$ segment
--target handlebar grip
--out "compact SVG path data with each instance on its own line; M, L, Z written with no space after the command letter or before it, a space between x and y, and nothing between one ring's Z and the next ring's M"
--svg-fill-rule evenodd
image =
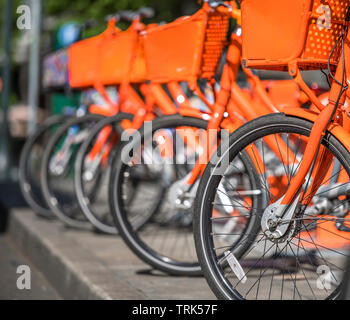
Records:
M125 10L127 11L123 11L119 12L119 15L120 19L125 21L130 22L135 18L135 13L131 11Z
M81 30L83 31L94 27L98 25L97 21L93 19L91 19L81 24L80 29Z
M147 7L143 7L138 11L136 12L128 10L120 11L118 13L109 15L104 19L108 22L111 18L116 18L116 20L121 20L129 22L131 22L136 18L138 17L148 19L153 18L155 15L155 11L153 8Z
M153 8L147 7L142 7L138 12L141 18L150 19L154 17L155 15L155 10Z
M120 11L120 12L106 16L105 20L107 23L110 19L114 18L118 21L117 22L121 20L129 22L133 20L135 16L135 14L131 11Z
M209 0L207 1L210 6L210 7L215 8L222 7L231 8L229 4L225 3L224 1L216 0Z
M107 15L105 18L105 22L109 23L108 22L113 18L117 18L115 19L119 20L119 15L117 14L109 14L111 15Z

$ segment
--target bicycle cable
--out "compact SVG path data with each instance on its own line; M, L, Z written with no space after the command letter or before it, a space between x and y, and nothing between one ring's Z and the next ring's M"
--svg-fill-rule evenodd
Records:
M331 77L341 88L338 97L331 115L329 119L323 132L323 136L324 135L338 108L341 98L348 88L350 86L345 86L346 80L346 74L345 55L344 51L345 45L344 41L348 33L349 24L350 20L350 4L349 6L346 15L345 19L345 23L343 27L342 32L332 49L330 55L328 59L328 73ZM342 59L343 67L342 82L340 83L335 77L332 72L331 67L331 60L340 42L341 42ZM302 195L301 200L304 197L309 184L311 178L311 174L315 167L317 158L319 153L323 138L321 138L319 142L315 156L315 160L313 161L307 183ZM304 207L301 213L303 214L306 208L312 199L310 199L307 204L302 207Z

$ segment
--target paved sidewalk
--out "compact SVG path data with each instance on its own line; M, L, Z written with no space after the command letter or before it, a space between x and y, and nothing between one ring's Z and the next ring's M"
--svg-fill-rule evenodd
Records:
M41 273L37 269L36 267L32 265L28 258L21 253L11 239L11 238L5 235L0 235L0 300L56 300L61 298ZM18 268L23 266L28 266L30 269L30 288L26 289L19 289L17 286L17 281L24 273ZM16 271L22 272L19 275Z
M204 278L170 277L159 272L151 270L149 266L143 263L131 253L119 237L100 235L90 232L73 230L65 228L57 221L49 221L36 217L30 210L21 210L12 211L10 218L10 236L16 244L31 260L41 271L63 298L68 299L209 299L215 298L208 287Z

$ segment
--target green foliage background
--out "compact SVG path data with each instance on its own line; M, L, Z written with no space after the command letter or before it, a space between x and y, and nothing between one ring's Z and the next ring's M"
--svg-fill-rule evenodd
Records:
M194 12L198 5L198 0L42 0L43 6L43 14L47 17L53 17L57 21L57 25L69 21L76 21L80 22L93 18L99 21L100 25L91 32L96 33L102 30L105 25L104 18L108 15L116 12L120 10L136 10L143 6L149 6L154 8L157 14L154 21L170 21L186 13ZM31 3L30 1L22 0L12 0L13 6L13 39L20 33L15 27L17 18L16 9L19 5ZM0 0L0 47L1 49L3 35L4 7L7 0Z
M45 15L56 17L60 22L64 22L73 20L78 21L84 21L93 18L100 22L99 26L89 31L86 35L87 36L101 32L105 27L105 22L104 20L107 15L115 13L121 10L136 10L143 6L150 6L156 10L156 16L153 20L154 22L165 21L170 21L186 13L193 13L198 6L197 0L73 0L45 0L44 5Z
M164 21L168 22L184 14L190 14L196 11L199 7L198 0L42 0L43 10L43 34L42 43L44 39L50 39L51 44L49 49L46 40L45 52L55 50L55 42L54 38L55 30L62 24L69 21L83 22L89 19L94 19L100 22L98 26L84 33L85 38L102 32L106 26L105 17L118 11L123 10L136 10L143 6L149 6L155 9L156 13L155 18L146 22L159 22ZM18 30L16 26L16 22L19 15L15 12L21 4L30 5L31 0L11 0L12 4L12 33L11 37L13 55L17 49L17 39L23 40L23 31ZM0 0L0 78L1 76L1 58L3 53L4 37L4 23L5 13L4 11L7 0ZM13 58L12 71L16 72L18 66ZM47 21L50 17L50 28L47 27ZM117 25L124 28L128 25ZM17 85L17 80L13 85Z
M65 15L82 20L93 17L98 19L102 19L107 15L116 11L129 9L132 10L136 10L142 6L150 6L156 9L158 13L157 18L159 20L168 20L180 15L184 4L187 2L191 2L196 3L196 0L121 0L44 0L47 14L61 16L63 19Z

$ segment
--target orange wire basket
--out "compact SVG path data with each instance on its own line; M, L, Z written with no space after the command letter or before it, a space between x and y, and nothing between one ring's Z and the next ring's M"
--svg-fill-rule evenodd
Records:
M148 31L143 32L145 54L148 78L153 82L163 83L171 81L194 81L199 78L212 78L215 74L224 48L227 40L227 34L229 26L229 19L226 15L211 9L206 9L202 8L195 15L188 17L183 17L175 21L168 24L156 27Z
M350 0L294 0L290 1L274 0L242 0L243 64L247 67L262 69L287 71L289 63L296 62L301 70L307 70L327 68L329 56L337 40L341 34ZM331 65L336 66L340 57L341 51L339 47L331 57Z
M70 86L74 88L91 87L97 85L114 85L122 83L126 81L134 83L142 82L146 80L146 68L143 49L140 39L135 31L130 29L123 32L116 28L108 27L106 31L99 35L73 44L69 49L69 80Z

